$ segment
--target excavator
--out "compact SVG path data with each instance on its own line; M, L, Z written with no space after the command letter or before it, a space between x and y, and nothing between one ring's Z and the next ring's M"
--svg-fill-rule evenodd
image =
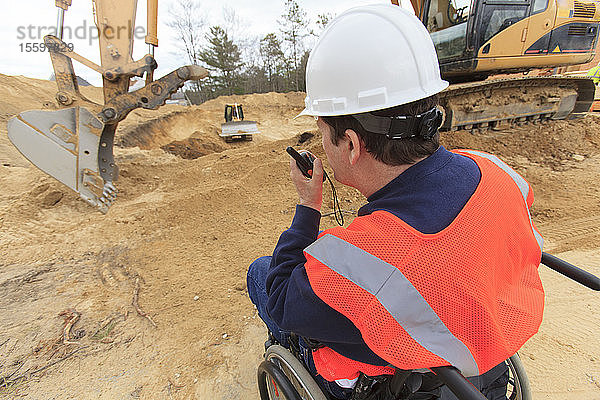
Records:
M497 129L507 123L542 122L553 119L577 118L585 115L594 100L595 85L591 79L571 77L543 77L523 76L500 79L486 79L500 74L525 73L535 69L582 64L594 58L598 35L600 15L595 0L411 0L414 11L429 31L437 51L442 77L454 84L440 94L440 102L445 114L442 130L468 130ZM8 137L20 152L35 165L79 194L82 198L105 214L116 198L118 170L113 157L113 143L117 124L138 107L154 109L160 106L187 80L199 80L209 75L205 69L194 65L182 67L157 80L152 79L155 68L154 48L159 43L156 34L157 0L148 0L148 54L137 62L132 59L132 35L115 35L115 30L134 26L137 0L92 0L98 29L101 58L100 66L70 50L61 38L64 15L72 0L54 0L59 12L57 36L47 35L44 40L52 61L58 88L56 98L59 110L27 110L8 121ZM80 94L71 60L77 61L103 75L104 104L95 104ZM128 92L131 77L146 75L146 87ZM397 6L399 0L391 0Z
M527 73L535 69L548 68L588 63L594 57L598 38L600 15L597 1L581 0L410 0L416 15L427 28L434 43L438 57L442 78L450 82L450 86L440 94L440 103L446 113L442 130L461 130L497 129L504 124L538 122L547 120L584 117L594 100L595 86L589 78L525 76L501 79L486 79L499 74ZM398 5L397 0L391 2Z
M256 121L252 121L244 120L243 104L225 104L224 116L225 122L221 126L221 133L218 135L223 138L228 143L238 140L252 141L253 135L259 133Z
M209 75L207 69L194 65L181 67L155 81L153 74L157 66L153 49L158 46L157 29L157 0L147 0L147 34L144 40L148 46L148 54L135 62L132 57L137 0L92 0L94 19L99 35L101 66L78 54L62 40L65 14L73 0L55 0L58 13L56 35L48 35L44 37L45 48L49 51L58 90L56 94L57 110L32 110L23 112L8 121L8 138L29 161L79 194L81 198L105 214L116 198L117 190L114 184L118 177L118 168L113 159L113 144L117 124L136 108L157 109L188 80L199 80ZM73 59L102 75L104 104L97 104L84 97L79 90L77 78L73 66ZM145 76L145 86L129 93L131 78Z

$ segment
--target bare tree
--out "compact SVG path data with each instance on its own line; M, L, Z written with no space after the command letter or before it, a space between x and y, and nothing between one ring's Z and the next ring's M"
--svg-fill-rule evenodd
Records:
M280 72L283 68L284 62L284 55L281 49L281 43L275 33L268 33L260 42L260 54L270 90L273 91L280 89L278 85L278 77Z
M305 11L301 9L296 0L285 0L285 10L282 16L282 21L279 21L280 29L283 36L283 41L287 43L291 53L290 57L291 71L294 76L293 83L294 90L300 90L299 77L299 63L302 52L302 41L308 34L307 30L308 22Z
M334 18L334 14L332 14L328 12L324 12L317 15L317 20L316 18L315 24L316 28L310 30L310 34L318 37L324 30L330 21Z
M234 37L245 37L247 29L247 24L236 12L234 8L224 5L222 8L222 15L223 21L222 28L226 31L229 36Z
M224 29L228 36L237 46L240 52L242 61L247 69L252 69L258 67L259 63L259 37L248 33L248 29L249 25L248 21L239 16L236 12L234 8L226 6L222 6L222 16L223 22L220 26Z
M198 55L201 48L202 38L205 21L200 12L201 6L199 0L176 0L169 8L169 18L166 25L175 31L177 40L176 44L181 52L185 55L190 63L194 65L198 65L200 61ZM200 82L196 81L193 84L196 90L200 91Z

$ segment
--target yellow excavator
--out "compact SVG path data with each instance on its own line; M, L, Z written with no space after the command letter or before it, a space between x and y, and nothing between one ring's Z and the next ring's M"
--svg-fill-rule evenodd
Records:
M113 143L117 125L135 108L157 109L188 80L199 80L209 75L204 68L194 65L181 67L159 79L154 80L153 73L157 66L154 56L154 48L158 46L157 29L157 0L147 0L147 34L145 40L149 47L148 54L134 62L132 55L137 0L92 0L96 25L98 29L101 61L98 65L73 51L62 39L65 12L71 5L71 0L54 0L59 13L56 34L43 37L50 55L58 88L56 100L60 109L26 111L10 119L8 123L8 137L18 150L32 163L76 192L87 202L105 214L116 198L117 190L114 184L118 176L118 168L113 159ZM104 104L95 103L81 95L73 66L73 59L103 75ZM131 79L135 76L140 77L146 77L146 86L129 93Z
M495 128L504 123L509 123L583 117L594 101L595 88L592 79L572 77L522 77L499 79L486 79L492 75L528 72L535 69L581 64L588 62L594 57L598 38L600 15L597 1L589 0L411 0L415 13L427 28L436 48L442 77L453 84L440 94L440 102L445 112L444 130ZM398 5L397 0L391 2Z
M228 143L238 140L252 141L253 135L259 133L256 121L252 121L244 120L243 104L234 103L234 104L225 104L224 116L225 122L221 126L221 132L219 135Z

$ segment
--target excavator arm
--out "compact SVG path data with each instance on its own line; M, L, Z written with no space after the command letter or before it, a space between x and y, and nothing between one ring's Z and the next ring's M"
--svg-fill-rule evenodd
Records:
M157 0L148 0L148 26L146 40L150 50L141 60L133 61L132 54L137 0L93 0L95 21L98 31L101 60L100 66L69 49L61 39L65 14L72 0L56 0L55 4L59 10L57 36L49 35L43 38L51 58L58 89L56 96L59 110L36 110L26 111L10 119L8 123L8 137L17 149L32 163L79 194L82 198L105 214L116 198L117 190L114 184L118 177L118 168L113 159L113 143L117 125L135 108L157 109L188 80L199 80L209 75L205 69L194 65L184 66L157 80L153 80L153 73L157 66L154 56L154 47L158 46L157 29ZM72 60L77 61L101 74L103 81L104 104L94 103L80 93ZM131 77L146 75L146 86L129 93Z
M411 0L411 4L415 13L417 16L418 17L420 15L422 6L422 0ZM391 0L391 3L395 5L400 6L399 0Z

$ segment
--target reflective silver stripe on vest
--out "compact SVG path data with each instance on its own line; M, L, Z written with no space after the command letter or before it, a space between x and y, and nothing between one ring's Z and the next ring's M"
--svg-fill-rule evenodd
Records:
M527 198L530 190L529 185L526 180L522 177L515 171L505 163L497 157L492 155L477 151L471 150L461 150L461 152L473 154L487 159L491 161L503 170L514 180L522 194L525 201L531 227L537 242L541 250L543 250L543 243L544 241L541 235L534 229L533 224L529 210L527 206Z
M409 335L424 348L447 361L452 365L460 369L465 376L474 376L479 375L478 367L471 353L464 343L454 336L427 302L412 284L396 267L361 249L331 234L326 234L310 245L304 251L331 269L375 296L382 305Z

